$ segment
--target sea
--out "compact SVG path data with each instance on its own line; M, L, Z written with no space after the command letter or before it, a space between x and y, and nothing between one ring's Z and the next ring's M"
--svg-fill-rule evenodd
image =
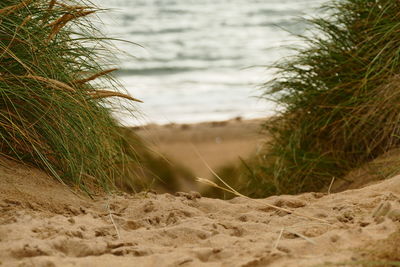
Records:
M296 35L308 33L309 25L301 21L301 17L314 17L319 15L319 7L327 0L101 0L101 7L109 9L99 15L105 25L103 30L107 36L128 41L114 41L115 45L123 52L118 54L120 70L116 74L117 78L131 95L143 101L138 107L141 111L141 116L118 115L124 125L134 125L150 123L166 124L173 123L191 123L207 121L218 121L236 118L248 119L271 116L279 109L274 103L261 97L263 93L263 84L274 77L274 70L269 67L272 63L294 54L290 48L304 45Z

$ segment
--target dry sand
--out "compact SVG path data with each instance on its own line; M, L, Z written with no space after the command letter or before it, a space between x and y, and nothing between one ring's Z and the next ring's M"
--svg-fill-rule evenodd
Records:
M98 197L94 200L77 194L40 171L5 159L0 159L0 263L4 266L218 266L325 266L329 262L337 263L352 262L369 255L384 255L378 251L384 249L386 254L399 253L398 238L390 234L398 232L400 221L400 176L364 188L334 194L308 193L296 196L275 196L255 202L244 198L237 198L227 201L205 198L196 193L162 194L117 195ZM272 204L293 210L297 213L315 217L320 220L309 219L270 208L266 204ZM367 254L364 248L371 249Z
M240 162L239 158L246 158L252 153L256 152L264 142L265 136L260 134L261 126L265 119L244 120L236 119L232 120L219 122L209 122L194 124L172 124L160 126L158 125L149 125L137 128L136 133L145 140L153 150L165 156L173 162L178 162L193 172L195 177L211 178L211 174L209 170L200 158L199 154L204 158L213 170L216 170L227 165L234 165Z

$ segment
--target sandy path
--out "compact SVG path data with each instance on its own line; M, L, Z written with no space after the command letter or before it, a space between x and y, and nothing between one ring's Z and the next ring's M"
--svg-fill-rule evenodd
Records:
M246 158L260 147L265 137L259 133L261 128L260 125L266 120L262 119L256 119L252 120L233 120L221 122L210 122L194 124L176 124L163 126L153 125L146 126L135 130L143 139L147 141L154 150L181 164L191 170L196 176L210 178L211 174L199 157L196 151L197 150L208 163L215 170L226 165L239 163L239 157Z
M400 218L400 176L360 189L335 194L309 193L296 196L277 196L264 199L259 203L238 197L229 201L204 198L195 193L181 193L176 196L168 194L157 195L152 193L145 194L98 197L95 201L73 194L66 188L37 170L7 161L2 159L0 166L0 262L5 266L225 266L312 266L334 262L352 261L363 258L360 248L387 238L398 229ZM326 223L297 216L269 208L264 203L272 204L327 221ZM388 206L376 212L377 207L382 203Z

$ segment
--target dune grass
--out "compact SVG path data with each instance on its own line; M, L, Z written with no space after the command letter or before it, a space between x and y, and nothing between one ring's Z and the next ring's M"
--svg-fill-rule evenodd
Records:
M386 152L399 146L400 140L400 2L395 0L343 0L330 2L323 9L324 18L314 18L309 21L313 29L313 35L302 37L307 44L306 48L297 49L295 56L286 59L272 66L277 69L277 77L266 84L265 97L275 101L284 109L274 118L265 122L264 127L270 139L261 155L252 160L248 178L241 186L242 191L252 196L263 196L271 194L294 193L319 190L331 182L333 177L340 179L350 170L372 160Z
M118 124L111 114L112 101L106 100L110 97L119 97L136 100L130 96L118 91L118 87L109 73L113 71L109 56L115 52L110 49L109 42L98 32L89 19L99 10L82 1L40 0L1 0L0 5L0 140L0 153L4 156L38 166L45 170L64 183L77 186L87 191L89 187L95 185L110 191L117 183L133 184L137 174L132 170L137 168L137 154L134 146L142 144L131 139L127 141ZM99 77L102 82L95 82Z

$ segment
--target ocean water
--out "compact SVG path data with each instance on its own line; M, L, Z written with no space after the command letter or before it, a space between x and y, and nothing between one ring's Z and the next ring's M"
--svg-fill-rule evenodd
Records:
M298 21L300 17L317 15L317 9L325 0L107 0L101 2L101 6L112 9L100 16L105 24L105 30L107 35L136 43L137 45L120 42L115 44L128 54L119 55L121 62L121 70L116 74L130 94L144 101L139 107L145 115L139 121L128 116L121 116L125 124L130 125L153 122L162 124L171 122L182 123L229 119L236 117L251 118L267 116L273 114L276 106L272 103L259 98L261 94L260 85L273 77L273 72L265 66L291 53L287 46L301 45L300 41L291 34L303 34L306 30L306 25Z

